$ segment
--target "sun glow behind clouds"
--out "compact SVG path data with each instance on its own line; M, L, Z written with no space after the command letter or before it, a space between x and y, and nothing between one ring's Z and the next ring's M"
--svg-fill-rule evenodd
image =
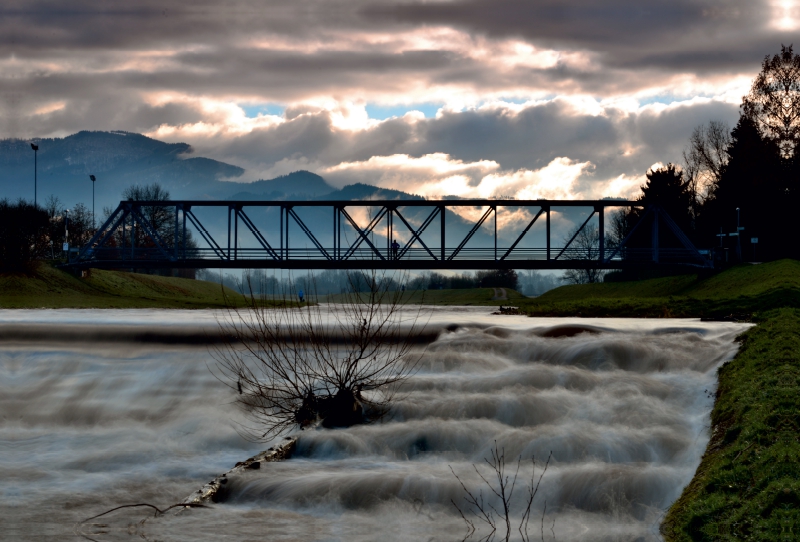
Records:
M569 199L581 197L629 196L638 185L639 180L620 176L607 182L599 182L591 177L595 166L591 163L572 160L566 157L557 157L540 169L503 170L498 162L490 160L468 162L456 159L444 153L435 153L417 157L401 154L386 156L375 156L363 161L339 163L320 172L334 182L369 182L385 188L392 188L433 198L456 196L470 198L511 197L517 199Z
M775 28L782 31L793 31L800 28L800 19L796 0L779 0L773 3L773 16L772 23Z

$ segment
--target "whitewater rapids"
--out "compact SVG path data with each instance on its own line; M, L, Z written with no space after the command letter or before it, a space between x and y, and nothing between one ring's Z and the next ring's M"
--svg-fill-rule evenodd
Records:
M522 456L519 485L529 484L531 457L537 458L536 479L550 452L553 456L533 505L529 531L535 538L570 540L659 540L658 522L692 477L708 440L709 415L716 386L715 369L736 353L735 337L747 326L733 323L702 323L696 320L558 319L489 316L487 309L439 308L431 318L431 325L454 324L425 349L418 372L406 383L386 416L378 423L346 429L302 431L293 459L230 478L225 503L143 522L145 510L124 510L76 530L75 523L117 505L144 502L165 506L179 501L215 476L271 444L251 444L237 433L235 423L243 420L232 404L233 396L208 370L213 361L196 333L184 342L187 328L212 329L214 314L202 311L0 311L0 512L0 539L31 540L99 540L197 540L227 537L236 540L462 540L468 531L451 500L467 511L462 488L450 468L475 492L483 486L471 465L480 465L496 444L505 451L510 475ZM511 502L514 533L523 508L524 486ZM155 332L127 336L103 331L121 327ZM18 340L6 329L29 329ZM171 334L173 341L151 338Z

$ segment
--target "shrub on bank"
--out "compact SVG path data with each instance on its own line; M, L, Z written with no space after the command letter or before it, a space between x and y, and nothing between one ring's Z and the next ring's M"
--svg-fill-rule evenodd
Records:
M46 257L50 247L49 227L50 223L47 212L39 207L21 200L14 204L10 203L6 198L0 201L0 272L8 273L23 272L29 271L31 265L35 260Z

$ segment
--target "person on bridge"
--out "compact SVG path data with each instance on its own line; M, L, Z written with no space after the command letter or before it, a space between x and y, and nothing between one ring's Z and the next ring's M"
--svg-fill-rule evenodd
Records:
M398 258L398 252L400 247L399 243L395 240L393 240L391 244L391 246L393 253L394 259L397 260Z

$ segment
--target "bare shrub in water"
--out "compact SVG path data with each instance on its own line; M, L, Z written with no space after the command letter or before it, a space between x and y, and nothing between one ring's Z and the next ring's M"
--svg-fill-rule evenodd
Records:
M350 288L323 305L308 301L298 304L295 296L285 291L276 299L261 294L266 278L263 274L256 278L249 274L242 285L247 301L244 309L231 305L219 322L224 335L234 338L214 352L218 378L237 393L237 402L250 421L243 427L247 436L257 440L267 440L297 426L302 428L320 422L327 427L349 426L369 420L383 413L400 385L414 372L422 353L411 352L425 324L420 324L421 309L401 312L406 295L392 277L385 274L357 272L350 275Z
M464 499L467 505L465 514L455 501L451 501L467 525L468 533L464 540L470 538L476 531L475 522L469 519L469 516L486 525L491 531L481 540L493 540L497 532L498 524L502 523L505 527L505 541L509 541L511 534L511 504L523 458L518 459L517 468L512 478L505 473L506 464L504 448L498 448L496 440L495 445L491 451L491 458L484 458L485 463L491 468L492 473L489 477L495 479L494 483L485 477L474 463L473 468L483 484L476 493L470 490L450 466L451 471L460 484L465 494ZM537 482L535 478L536 458L532 458L531 480L526 489L525 504L518 528L523 542L529 541L528 528L532 505L552 456L552 451ZM541 521L542 535L544 528L544 515L546 511L546 500ZM484 487L490 491L484 498ZM497 506L490 501L497 501Z

